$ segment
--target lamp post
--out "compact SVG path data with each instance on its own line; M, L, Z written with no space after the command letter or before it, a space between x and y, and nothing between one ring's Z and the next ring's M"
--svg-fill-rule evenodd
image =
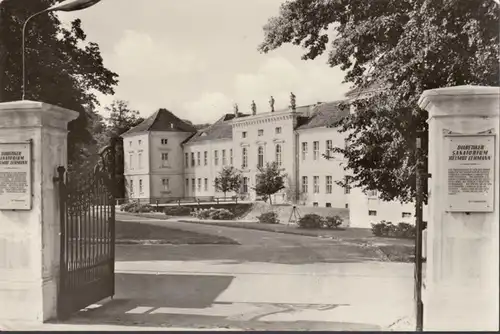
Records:
M28 17L24 23L22 30L22 100L25 100L26 86L25 46L25 39L26 27L29 21L35 17L41 14L54 11L65 11L67 12L81 10L87 8L96 4L102 0L66 0L62 2L54 5L36 13Z

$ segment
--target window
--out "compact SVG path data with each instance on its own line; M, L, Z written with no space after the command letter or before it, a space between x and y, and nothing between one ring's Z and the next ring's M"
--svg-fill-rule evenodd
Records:
M129 195L132 199L134 195L134 185L133 180L130 180L130 184L129 191L130 195Z
M139 181L139 193L142 194L143 192L143 181L141 178Z
M369 216L377 216L377 211L373 210L369 210L368 212Z
M129 141L129 146L132 146L132 141Z
M314 141L313 144L313 158L314 160L318 160L319 158L319 141Z
M230 149L230 165L233 165L233 151L234 150Z
M133 155L131 152L129 155L129 169L133 169Z
M138 153L138 168L141 169L142 167L142 153Z
M367 196L370 197L377 197L377 191L375 190L370 190L368 191L367 192Z
M207 191L208 191L208 178L205 178L204 181L204 190Z
M189 166L189 154L187 153L185 153L185 167L188 168Z
M349 204L346 203L345 206L345 208L349 208Z
M186 177L185 182L186 194L189 190L189 179L187 178Z
M259 129L258 132L258 136L263 136L264 132L264 130L263 129Z
M276 127L275 130L275 134L281 134L282 130L282 128L280 127Z
M303 176L302 179L302 191L303 193L307 193L308 191L308 180L307 176Z
M344 193L346 194L350 194L350 191L351 189L349 177L347 177L345 178L345 182Z
M314 176L313 179L313 189L314 193L319 193L320 188L319 183L319 176Z
M242 149L242 168L247 168L248 166L248 154L247 149L248 148L244 147Z
M214 165L217 166L218 166L219 161L218 152L216 149L214 152Z
M264 150L263 146L259 146L258 149L258 167L263 167L264 165Z
M224 167L227 163L226 156L226 150L222 150L222 164Z
M204 151L204 165L207 166L208 164L208 152L206 151Z
M325 154L328 159L332 154L333 145L332 144L332 140L327 140L326 143Z
M242 133L242 138L247 138L247 133L248 132L244 131Z
M197 166L200 166L201 164L201 152L197 152Z
M242 188L242 193L246 194L247 192L248 194L248 177L243 177Z
M402 214L402 218L407 218L412 217L412 214L408 212L403 212Z
M201 192L202 186L202 179L200 178L198 178L198 192Z
M327 194L331 194L332 192L332 185L333 183L332 176L326 176L326 192Z
M313 207L318 207L319 206L318 202L313 202Z
M138 140L138 145L141 145L142 144L142 140Z
M194 167L195 165L195 156L194 152L191 152L191 167Z
M162 183L164 191L169 191L169 179L167 178L163 179L162 178Z
M307 155L308 147L307 142L302 142L302 160L305 160Z
M331 206L332 208L331 203L327 203L324 205L328 208L331 208Z
M191 181L191 189L193 194L195 193L196 187L196 182L195 178L192 178Z
M281 144L277 144L276 147L276 161L279 166L283 165L282 164L282 149Z
M161 156L162 162L162 166L166 166L168 165L169 155L168 153L162 153Z
M168 143L168 139L163 138L162 140L161 138L161 144L163 145L167 145Z

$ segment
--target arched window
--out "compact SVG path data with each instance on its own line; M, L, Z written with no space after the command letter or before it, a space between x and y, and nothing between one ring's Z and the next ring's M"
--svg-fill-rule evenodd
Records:
M279 166L283 165L282 164L282 149L281 144L277 144L276 147L276 153L275 151L276 157L276 161Z
M258 149L258 165L259 167L263 167L264 163L264 150L263 146L259 146Z

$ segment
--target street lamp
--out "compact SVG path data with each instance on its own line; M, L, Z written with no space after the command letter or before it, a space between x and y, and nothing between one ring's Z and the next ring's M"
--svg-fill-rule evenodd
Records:
M94 5L102 0L66 0L62 2L54 5L36 13L28 17L24 23L22 31L22 100L25 100L26 86L26 77L25 54L25 33L27 24L30 20L39 15L43 13L55 11L64 11L68 12L72 11L76 11L84 9Z

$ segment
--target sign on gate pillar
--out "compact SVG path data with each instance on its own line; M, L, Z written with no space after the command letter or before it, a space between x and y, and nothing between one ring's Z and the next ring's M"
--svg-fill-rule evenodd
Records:
M14 102L0 103L0 327L14 327L16 322L42 322L56 316L57 281L59 266L59 210L57 186L53 182L58 166L67 164L67 124L78 116L77 112L35 101L18 101Z
M425 91L419 101L420 107L429 111L429 144L428 163L430 176L429 185L428 219L426 241L426 276L423 294L424 311L423 330L471 331L498 330L499 230L499 143L499 121L500 87L459 86Z

